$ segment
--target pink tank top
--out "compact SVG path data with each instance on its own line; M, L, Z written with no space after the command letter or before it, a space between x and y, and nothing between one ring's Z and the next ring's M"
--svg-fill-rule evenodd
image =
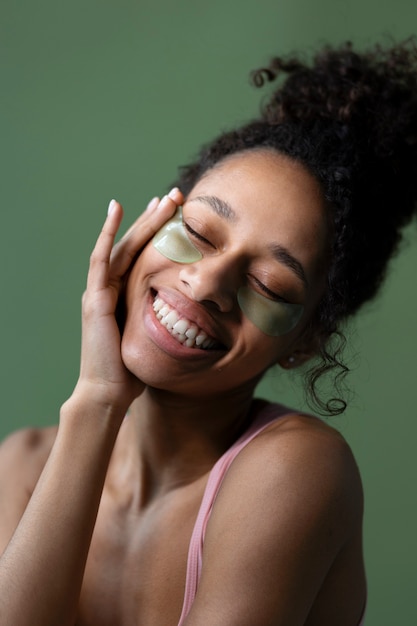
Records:
M203 546L206 528L216 496L220 488L227 470L237 455L246 445L269 425L283 416L287 416L296 412L287 407L277 404L267 404L260 411L257 417L247 431L220 457L211 470L197 517L189 546L184 599L182 611L178 626L183 626L195 598L201 574L203 553ZM363 616L358 626L363 626L364 622Z

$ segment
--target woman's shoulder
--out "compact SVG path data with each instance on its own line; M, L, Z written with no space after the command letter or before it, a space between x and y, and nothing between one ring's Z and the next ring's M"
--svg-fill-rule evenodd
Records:
M8 466L15 466L21 468L23 471L31 466L35 469L39 465L43 467L48 457L56 436L57 430L57 426L42 427L44 428L28 427L17 430L6 436L0 444L0 464L4 470Z
M339 430L317 417L292 410L286 410L278 405L269 404L266 408L270 415L277 415L276 419L270 420L267 424L242 452L239 460L243 463L261 463L270 473L278 478L284 473L287 480L301 478L307 481L320 479L322 486L334 487L348 485L350 490L355 486L357 494L361 496L361 481L357 464L350 446Z
M350 446L338 430L317 417L290 410L286 411L278 405L265 405L264 410L272 417L260 431L239 453L232 464L224 483L225 490L235 491L242 482L242 475L246 475L245 492L251 489L262 508L262 500L270 498L271 493L284 495L287 502L291 499L294 505L294 512L300 506L310 511L313 502L318 515L327 515L330 507L337 518L341 515L346 520L346 530L360 526L363 513L363 494L360 473ZM335 505L339 510L335 511Z
M40 475L47 460L56 436L57 427L53 426L42 428L22 428L8 435L0 444L0 551L7 542L24 511L32 494Z
M28 490L33 489L46 462L55 439L57 431L57 426L50 426L42 428L28 427L17 430L8 435L0 444L0 483L2 492L6 485L18 486L19 482L24 482Z
M283 447L288 450L290 460L294 456L295 450L299 448L308 449L312 454L327 451L326 457L334 452L339 460L343 459L347 462L356 466L352 452L349 445L340 431L326 421L313 415L301 412L278 404L261 401L259 411L255 419L261 423L259 433L253 440L253 451L257 446L269 449L272 454L279 452L282 459Z

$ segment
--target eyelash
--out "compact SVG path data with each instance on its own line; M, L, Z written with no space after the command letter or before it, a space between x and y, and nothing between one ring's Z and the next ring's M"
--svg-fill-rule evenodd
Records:
M266 296L273 300L283 302L288 302L285 299L271 290L255 277L251 275L250 277L253 282L263 291ZM197 232L192 228L185 222L183 222L185 228L189 234L200 242L214 248L213 244L204 237Z
M199 241L210 246L214 248L213 244L193 229L185 222L183 222L184 226L189 233L190 234Z
M264 292L266 296L275 301L284 302L288 302L287 300L278 294L277 294L271 290L255 277L251 275L251 280Z

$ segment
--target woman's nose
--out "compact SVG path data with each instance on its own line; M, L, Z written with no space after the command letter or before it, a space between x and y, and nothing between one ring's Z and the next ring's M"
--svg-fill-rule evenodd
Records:
M229 263L219 256L205 257L200 261L182 266L179 277L185 288L188 296L198 302L203 303L213 303L220 312L230 312L234 307L236 300L236 295L238 287L238 278L236 269Z

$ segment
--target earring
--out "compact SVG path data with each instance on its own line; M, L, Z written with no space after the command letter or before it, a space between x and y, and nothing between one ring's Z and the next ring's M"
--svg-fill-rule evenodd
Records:
M291 369L291 368L296 366L298 362L297 356L293 355L289 355L288 357L284 357L283 359L279 361L279 364L285 369Z

